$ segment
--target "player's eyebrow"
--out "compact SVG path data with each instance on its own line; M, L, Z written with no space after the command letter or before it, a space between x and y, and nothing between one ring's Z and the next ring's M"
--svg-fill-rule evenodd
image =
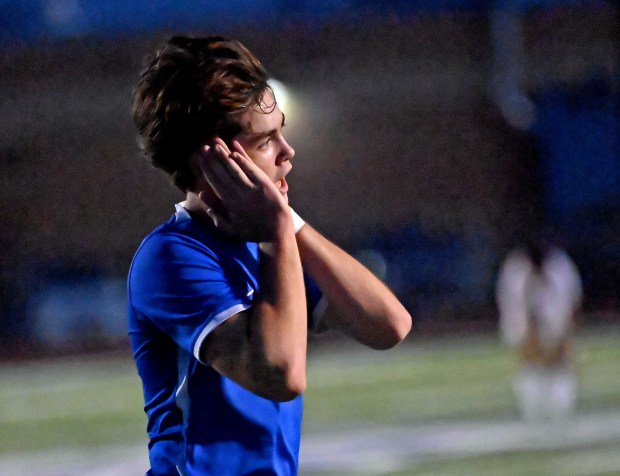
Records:
M265 131L255 132L251 130L248 129L247 132L250 135L255 139L265 138L274 135L278 132L279 128L275 128ZM284 127L285 125L285 117L284 113L280 113L282 114L282 119L280 128Z

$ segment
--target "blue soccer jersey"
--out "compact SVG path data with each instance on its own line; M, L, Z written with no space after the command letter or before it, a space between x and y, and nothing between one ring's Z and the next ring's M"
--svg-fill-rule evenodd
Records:
M177 211L167 223L154 230L142 243L133 260L128 277L129 331L133 353L143 386L151 468L146 475L293 475L297 473L302 413L302 397L282 403L260 397L221 375L205 363L199 361L199 349L206 336L219 324L233 315L250 307L260 287L258 279L259 257L257 244L226 239L210 222L191 217L182 207L177 206ZM309 309L313 309L320 296L316 287L307 282Z

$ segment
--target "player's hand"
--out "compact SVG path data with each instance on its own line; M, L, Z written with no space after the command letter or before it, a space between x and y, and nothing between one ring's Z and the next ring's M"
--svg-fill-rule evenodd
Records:
M240 145L234 140L231 151L222 139L216 138L211 145L205 146L198 157L198 164L204 177L214 193L209 195L203 191L198 194L205 205L205 210L218 228L227 234L246 241L263 242L272 241L288 227L292 229L292 221L287 201L265 173L257 167Z

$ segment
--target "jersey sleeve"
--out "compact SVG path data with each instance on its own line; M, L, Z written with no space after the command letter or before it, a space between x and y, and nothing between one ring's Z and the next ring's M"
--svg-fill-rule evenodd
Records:
M134 311L173 339L181 348L199 358L199 348L205 337L219 324L233 315L250 307L251 303L252 293L243 274L233 269L225 269L214 252L200 243L184 235L168 235L163 234L151 236L141 247L135 257L131 267L129 278L129 301Z

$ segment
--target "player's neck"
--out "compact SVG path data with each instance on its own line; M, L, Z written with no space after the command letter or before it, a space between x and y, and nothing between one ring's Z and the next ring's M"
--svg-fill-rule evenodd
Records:
M206 203L200 198L198 194L194 192L188 191L186 195L186 200L180 203L185 209L193 215L196 215L204 218L208 218L208 215L206 211L208 207Z

